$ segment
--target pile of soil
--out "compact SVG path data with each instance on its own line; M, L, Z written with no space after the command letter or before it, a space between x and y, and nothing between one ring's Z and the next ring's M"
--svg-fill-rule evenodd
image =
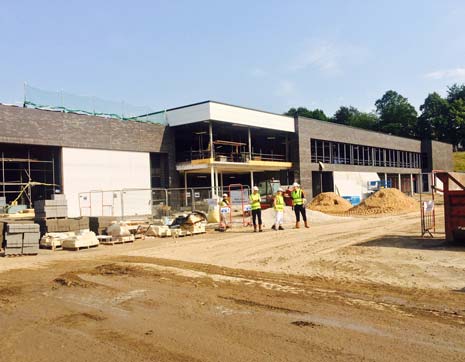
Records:
M397 213L415 210L418 206L418 202L414 199L406 195L397 189L391 188L387 188L378 191L366 199L358 205L349 210L349 214L363 215L378 214L393 213Z
M326 193L321 193L316 196L309 205L308 208L312 210L324 212L329 213L342 213L347 211L352 208L352 204L348 201L344 199L340 196L333 192L324 192Z

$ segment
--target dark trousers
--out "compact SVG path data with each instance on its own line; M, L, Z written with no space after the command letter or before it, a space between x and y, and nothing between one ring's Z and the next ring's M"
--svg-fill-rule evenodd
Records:
M258 225L262 225L261 210L262 209L255 209L257 210L252 210L252 217L253 225L255 226L257 225L256 220L258 217Z
M306 214L306 210L304 206L302 205L295 205L294 208L294 210L296 218L296 222L300 222L300 214L302 214L303 221L306 222L307 220Z

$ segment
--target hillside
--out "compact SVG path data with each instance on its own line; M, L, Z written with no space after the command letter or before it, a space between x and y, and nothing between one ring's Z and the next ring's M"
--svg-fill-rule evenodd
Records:
M454 171L465 171L465 152L455 152L453 153L454 167Z

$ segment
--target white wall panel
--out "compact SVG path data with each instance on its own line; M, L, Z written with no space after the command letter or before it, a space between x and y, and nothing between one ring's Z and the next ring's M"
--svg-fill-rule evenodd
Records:
M73 217L80 215L79 204L79 193L97 190L120 190L124 188L139 188L150 189L150 158L149 153L69 148L62 148L63 180L64 191L68 201L68 216ZM92 206L92 216L107 215L121 216L121 192L110 192L100 193L96 192L91 194L89 200L81 200L83 205ZM128 201L123 197L125 202L124 209L125 215L145 214L150 213L150 191L146 191L142 196L143 192L139 192L137 197L133 197ZM84 214L89 215L89 208Z
M338 172L333 172L335 191L338 192L342 196L359 196L363 200L366 196L368 192L368 181L379 181L380 179L376 172Z

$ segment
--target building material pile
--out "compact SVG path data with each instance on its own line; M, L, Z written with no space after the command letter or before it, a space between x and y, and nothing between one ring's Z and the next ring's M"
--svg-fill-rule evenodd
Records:
M4 245L4 256L13 255L21 255L25 254L30 255L34 255L38 253L40 236L39 225L32 223L8 223L6 225Z
M363 201L358 205L350 209L348 213L352 215L367 215L376 214L397 213L409 211L412 211L418 208L418 202L414 199L406 195L397 189L391 188L387 188L378 191Z
M42 234L47 233L52 233L67 232L72 231L77 232L83 230L89 229L89 217L83 217L79 218L62 218L40 219L35 219L41 226Z
M62 248L68 250L77 250L85 248L95 247L99 245L99 242L94 232L88 231L82 231L66 238L62 242Z
M63 240L75 236L75 232L53 232L51 233L46 233L40 240L40 247L45 248L49 248L53 250L57 248L61 248L62 246Z
M34 202L34 207L36 218L41 218L45 219L49 218L53 218L68 217L68 211L67 202L66 198L64 194L53 194L51 200L39 200Z
M352 204L340 196L333 192L324 192L326 193L321 193L316 196L312 201L308 207L309 209L322 212L329 213L343 213L347 211L352 208Z

